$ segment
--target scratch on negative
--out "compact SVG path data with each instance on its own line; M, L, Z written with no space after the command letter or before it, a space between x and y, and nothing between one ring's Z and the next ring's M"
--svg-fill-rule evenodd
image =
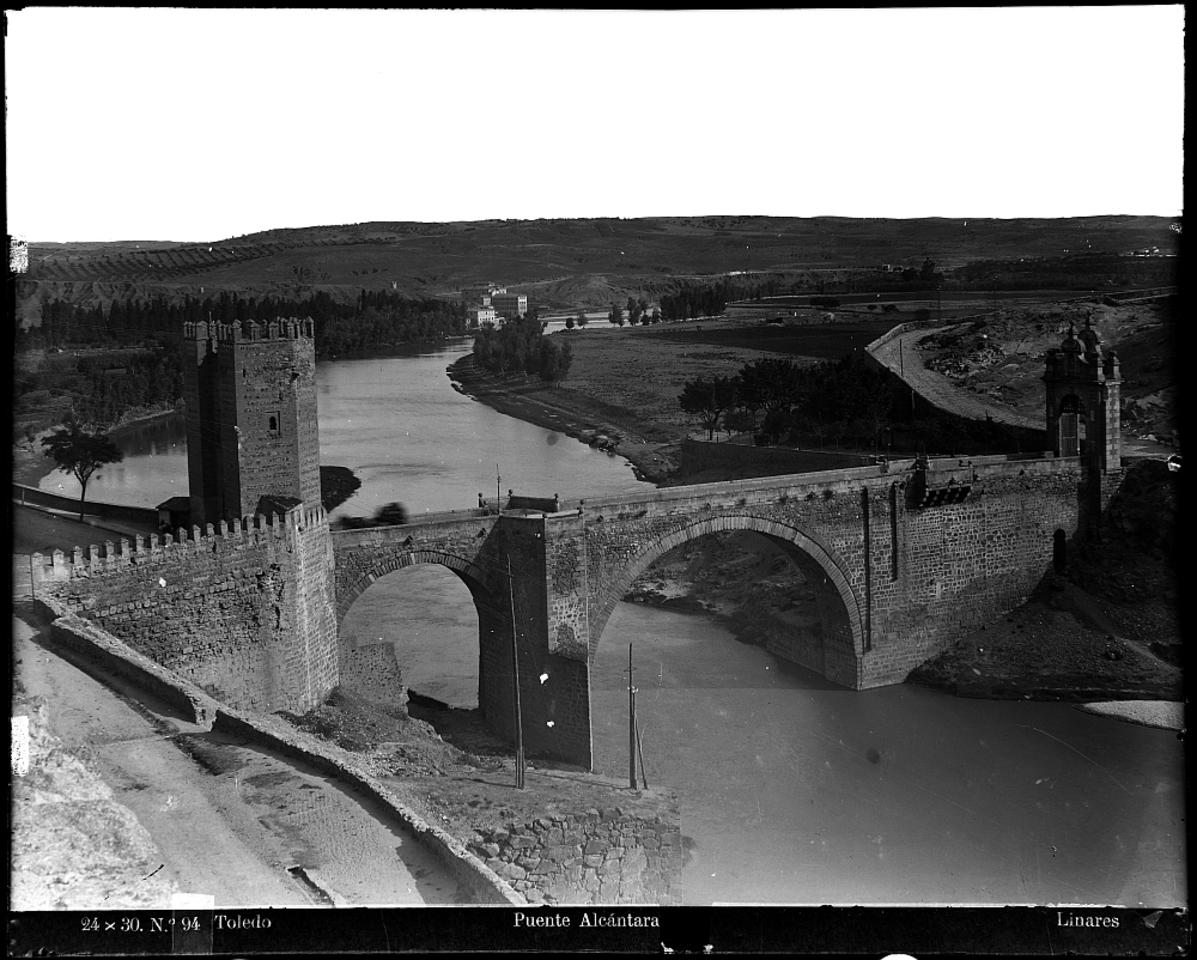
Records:
M1113 782L1129 795L1132 793L1105 767L1065 741L1049 733L1038 728L1026 725L1018 725L1024 728L1029 729L1042 734L1059 743L1100 769L1107 774Z
M160 864L158 868L157 868L145 877L141 878L144 880L147 880L161 870L166 865Z

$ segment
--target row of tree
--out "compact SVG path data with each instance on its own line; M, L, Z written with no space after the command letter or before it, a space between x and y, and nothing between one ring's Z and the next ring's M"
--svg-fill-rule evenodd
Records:
M38 369L17 367L14 371L14 396L18 410L33 414L58 406L54 398L65 398L75 419L89 426L106 428L116 423L130 411L170 408L181 399L183 375L179 351L158 347L61 358L46 362Z
M112 346L176 339L184 322L211 320L226 322L272 319L276 317L309 316L314 320L317 356L321 359L384 350L401 343L433 340L466 334L466 309L464 303L426 298L409 298L393 292L362 290L354 301L338 301L322 290L303 298L245 297L227 291L201 299L190 295L176 301L162 298L115 300L108 304L81 306L54 298L43 304L41 326L21 332L18 347Z
M714 284L696 284L684 285L675 293L661 295L660 300L660 313L664 320L680 320L719 315L724 312L727 302L731 299L736 299L736 285L722 280Z
M526 317L506 321L503 325L484 324L475 337L473 353L476 364L493 373L535 375L545 382L556 384L564 379L572 362L572 350L568 342L559 337L544 336L544 326L533 309Z
M716 430L752 432L759 441L776 442L804 434L816 436L821 448L829 437L838 441L850 433L867 439L877 450L895 405L896 391L891 378L853 353L842 359L802 368L792 360L771 357L750 362L732 377L699 378L686 383L678 399L682 410L697 417L712 439Z
M650 312L646 299L629 297L626 302L626 307L616 302L612 302L608 315L608 322L621 327L626 323L632 325L641 324L646 325L660 322L663 318L659 309L654 307Z

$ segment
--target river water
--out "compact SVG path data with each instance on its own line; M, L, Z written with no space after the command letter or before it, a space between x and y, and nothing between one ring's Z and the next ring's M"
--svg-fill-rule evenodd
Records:
M469 350L472 341L464 339L416 350L400 357L322 362L317 365L318 410L322 464L350 467L362 482L360 490L332 515L369 515L386 502L402 502L412 514L477 507L479 493L493 502L497 490L532 496L618 495L646 489L626 461L596 450L558 433L530 425L498 412L453 390L444 368ZM118 439L126 458L120 463L103 467L88 485L89 500L153 507L171 496L187 494L186 437L181 416L129 428ZM41 479L40 488L74 498L80 492L75 479L57 471Z
M1168 906L1186 903L1183 750L1177 735L1088 714L1066 704L960 699L908 685L851 693L735 639L721 624L702 616L621 603L604 631L591 681L596 770L618 778L627 776L627 652L633 644L638 713L648 782L678 791L690 854L683 878L687 902L847 903L1079 903ZM366 515L382 503L399 499L414 513L471 507L480 493L493 497L497 462L503 491L571 498L644 490L627 464L565 437L502 415L451 390L444 368L469 346L459 343L398 358L321 363L318 368L322 462L354 468L364 486L340 511ZM358 640L392 640L410 688L461 707L477 703L477 619L466 587L444 568L417 566L383 577L357 600L341 629ZM180 424L153 424L126 436L127 460L93 482L88 494L99 500L150 505L186 490L185 448ZM56 490L60 473L41 484Z

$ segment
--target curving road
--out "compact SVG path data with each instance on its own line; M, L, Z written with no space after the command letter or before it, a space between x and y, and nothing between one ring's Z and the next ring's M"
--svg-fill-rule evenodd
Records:
M989 403L982 398L957 386L949 379L925 367L916 344L921 340L951 327L945 326L907 331L870 350L874 358L900 377L928 402L945 411L976 420L990 419L1014 426L1042 430L1044 426L1042 419L1034 419L1022 416L1001 405Z

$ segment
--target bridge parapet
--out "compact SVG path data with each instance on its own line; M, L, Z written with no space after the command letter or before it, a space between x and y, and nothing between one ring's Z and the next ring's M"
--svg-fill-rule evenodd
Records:
M859 488L882 489L911 479L921 469L918 460L904 459L861 467L661 488L641 495L580 500L579 507L591 521L596 518L639 519L688 511L698 504L713 508L744 507L788 501L795 498L814 499L819 496L834 495ZM928 475L946 483L950 477L979 479L1001 476L1039 476L1062 472L1074 473L1080 469L1080 460L1036 453L1025 455L991 455L962 458L936 458L925 461Z

